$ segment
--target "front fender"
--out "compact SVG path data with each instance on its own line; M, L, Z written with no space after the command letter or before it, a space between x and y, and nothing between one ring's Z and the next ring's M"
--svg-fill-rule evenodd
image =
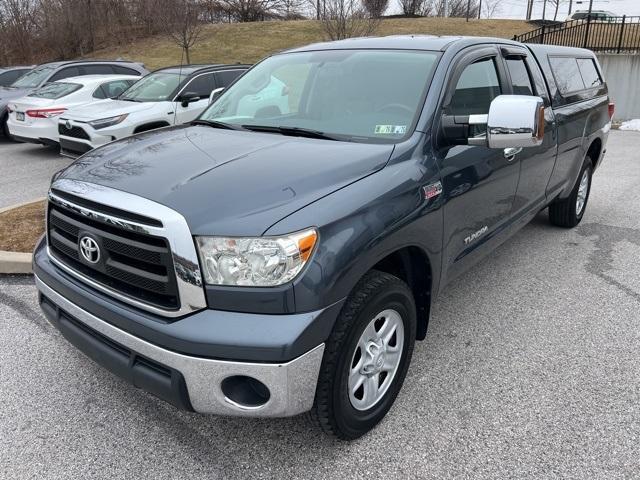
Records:
M319 305L330 305L346 297L365 273L385 257L400 249L410 246L417 247L425 253L431 265L432 277L432 292L438 292L440 275L442 242L442 211L439 198L425 200L422 187L439 179L438 168L426 166L424 161L413 158L397 163L392 162L382 170L319 200L275 224L264 234L271 235L283 234L315 225L319 230L319 242L311 262L301 277L294 284L296 311L312 311Z

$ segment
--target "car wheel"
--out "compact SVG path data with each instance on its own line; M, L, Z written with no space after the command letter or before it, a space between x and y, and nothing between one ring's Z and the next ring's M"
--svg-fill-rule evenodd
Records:
M359 283L347 299L326 344L313 407L309 416L327 433L346 440L358 438L373 428L386 414L394 402L401 387L411 359L416 335L416 308L411 290L401 279L386 273L371 270Z
M8 116L5 115L1 120L0 118L0 123L1 131L3 135L6 139L11 140L13 139L9 131L8 125L7 124Z
M552 203L549 207L549 220L554 225L566 228L572 228L578 225L582 219L587 206L591 187L593 168L590 157L586 157L576 183L569 197L563 200Z

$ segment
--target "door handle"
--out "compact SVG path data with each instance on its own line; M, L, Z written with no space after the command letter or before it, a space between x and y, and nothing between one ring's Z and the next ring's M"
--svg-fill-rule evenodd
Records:
M515 148L505 148L503 152L504 153L504 157L510 162L514 160L515 156L520 153L523 149L522 147L517 147Z

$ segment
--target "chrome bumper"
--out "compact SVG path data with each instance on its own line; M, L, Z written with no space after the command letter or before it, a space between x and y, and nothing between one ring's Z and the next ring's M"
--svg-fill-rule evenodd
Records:
M51 301L77 321L82 323L113 341L143 356L180 372L184 377L191 404L196 412L221 415L264 417L283 417L295 415L310 410L313 404L318 376L324 350L324 343L297 358L286 363L251 363L217 360L187 356L161 348L115 327L72 303L52 289L36 276L35 279L38 290ZM227 398L221 388L222 380L232 376L247 376L259 380L270 390L270 398L265 404L255 407L242 406Z

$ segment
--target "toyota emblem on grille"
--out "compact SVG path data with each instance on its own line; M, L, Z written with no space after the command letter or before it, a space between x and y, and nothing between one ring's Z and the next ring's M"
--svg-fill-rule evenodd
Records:
M96 241L92 237L85 236L80 239L79 246L79 251L83 259L92 264L96 264L100 259L100 249Z
M71 130L72 126L70 122L70 121L67 120L65 123L65 126L67 130Z

